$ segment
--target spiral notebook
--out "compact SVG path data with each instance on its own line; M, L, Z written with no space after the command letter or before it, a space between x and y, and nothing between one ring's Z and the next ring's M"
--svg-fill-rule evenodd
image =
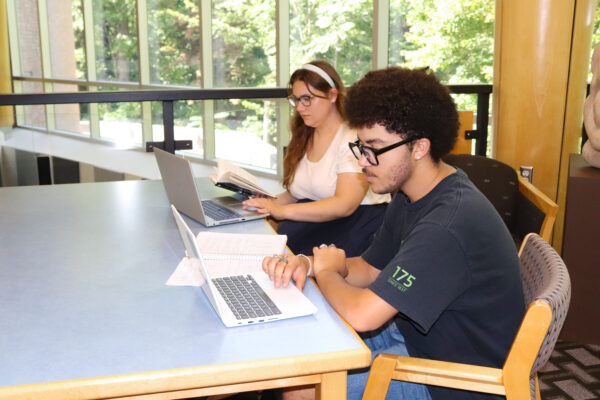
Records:
M171 206L177 226L186 250L186 256L184 260L192 270L197 272L201 281L200 285L213 307L225 326L229 327L261 323L313 314L318 310L305 295L292 284L285 288L275 288L268 276L262 269L262 260L266 255L279 254L283 252L287 238L283 235L257 235L202 232L196 238L175 207Z

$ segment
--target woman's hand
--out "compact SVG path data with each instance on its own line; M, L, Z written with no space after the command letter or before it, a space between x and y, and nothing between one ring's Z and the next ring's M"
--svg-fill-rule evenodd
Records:
M265 257L263 260L262 267L264 271L274 283L274 287L288 287L291 278L294 280L298 289L302 290L306 281L309 267L305 259L289 254L285 254L283 255L276 255L272 257Z
M285 205L278 204L275 199L267 198L254 198L243 201L243 208L247 210L251 207L256 209L260 213L266 214L270 214L274 219L280 220L285 219L284 213L285 209Z

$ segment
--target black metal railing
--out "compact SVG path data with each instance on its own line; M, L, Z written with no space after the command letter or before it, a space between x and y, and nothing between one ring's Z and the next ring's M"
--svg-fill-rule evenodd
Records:
M172 153L176 150L191 148L191 141L176 141L174 135L174 118L173 101L200 100L252 99L281 99L287 96L287 88L261 88L257 89L239 88L232 89L182 89L92 92L54 93L26 94L8 94L0 95L0 106L66 104L141 102L153 101L162 103L163 112L164 142L146 142L146 151L152 151L152 147L158 147ZM449 89L456 94L471 94L477 96L476 123L476 129L466 131L467 138L474 139L476 146L476 154L486 156L489 116L489 101L492 90L492 85L482 84L472 85L449 85Z
M465 134L467 139L475 139L475 155L487 156L488 132L490 95L492 94L493 86L488 84L473 84L471 85L450 85L448 86L451 91L456 94L472 94L477 96L477 104L475 112L476 119L475 130L466 130Z

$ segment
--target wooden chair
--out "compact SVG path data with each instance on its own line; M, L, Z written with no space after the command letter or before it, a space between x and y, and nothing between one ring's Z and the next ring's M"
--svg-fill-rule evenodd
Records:
M495 159L469 154L449 154L444 157L444 161L451 165L462 169L482 193L489 199L501 216L513 236L515 242L519 247L525 235L531 232L537 233L548 242L552 242L552 232L558 209L558 205L542 192L524 178L520 177L512 167Z
M385 354L379 354L374 360L362 399L385 399L391 379L501 395L506 395L507 400L540 399L537 373L549 358L554 347L568 310L571 288L569 275L564 262L552 247L538 235L533 233L526 236L519 254L525 299L528 308L502 369Z

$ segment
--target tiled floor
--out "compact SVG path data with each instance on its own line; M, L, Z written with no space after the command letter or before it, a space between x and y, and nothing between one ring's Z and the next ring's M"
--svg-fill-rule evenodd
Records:
M559 340L549 361L538 375L542 400L581 400L600 399L600 345L581 345Z

